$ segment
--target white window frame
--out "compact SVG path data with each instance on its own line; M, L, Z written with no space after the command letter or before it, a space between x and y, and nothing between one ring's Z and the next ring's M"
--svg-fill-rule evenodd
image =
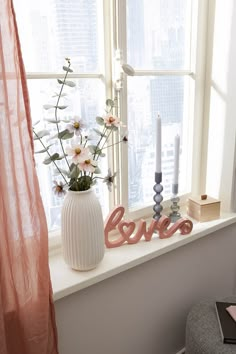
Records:
M201 158L202 152L206 145L206 136L202 136L203 127L204 107L205 102L204 98L205 92L205 73L207 64L205 60L207 49L208 12L209 0L194 0L192 12L193 27L197 27L197 32L192 32L192 41L196 41L196 53L193 47L191 57L196 59L191 64L191 70L187 71L180 70L176 71L151 70L136 70L135 76L149 76L173 75L188 76L194 81L195 85L192 104L194 113L191 120L190 135L195 137L191 148L188 153L188 159L191 164L192 170L191 183L191 192L195 194L200 193L205 184L205 179L204 162ZM103 0L103 20L105 61L103 72L91 73L71 73L70 78L91 78L101 79L105 84L106 97L118 97L120 102L119 109L119 113L123 123L127 125L127 80L120 68L121 63L126 63L126 50L124 50L126 39L126 0ZM111 149L108 154L108 163L114 171L120 171L113 192L109 194L109 208L115 205L122 204L126 209L127 216L131 217L135 220L141 217L150 217L153 213L152 204L150 207L128 210L128 150L126 145L123 144L118 147ZM26 74L27 79L52 79L63 78L63 73L49 73L30 72ZM49 243L50 252L58 251L60 244L60 230L50 232ZM180 205L185 204L189 194L179 196L181 197ZM164 208L169 206L169 199L162 202ZM123 86L118 90L117 81ZM116 141L115 135L112 139Z
M205 59L206 55L208 8L209 5L208 0L194 0L191 13L192 19L191 43L196 43L196 46L191 46L191 65L189 71L183 70L135 70L134 76L173 76L178 75L183 77L187 76L191 78L194 88L191 96L192 100L191 104L194 108L189 127L189 135L194 138L193 142L188 144L190 148L187 155L188 164L191 164L192 175L190 177L191 193L195 194L199 194L204 184L204 174L202 171L202 163L201 159L202 149L202 132L204 111L205 77L206 64ZM121 145L118 149L118 156L120 175L120 193L116 196L117 204L122 204L126 209L126 213L130 218L137 219L141 217L150 217L153 213L153 206L142 208L133 208L129 210L128 205L128 151L127 146ZM114 45L114 49L116 56L115 60L119 61L120 65L127 63L126 46L126 8L126 0L114 0L115 15L114 28L115 38ZM121 85L122 89L114 90L119 97L120 107L120 115L124 124L127 124L127 76L121 72L115 75L114 82L120 77L122 81ZM190 193L179 195L180 199L180 205L185 205ZM169 206L170 200L166 198L162 204L164 209Z

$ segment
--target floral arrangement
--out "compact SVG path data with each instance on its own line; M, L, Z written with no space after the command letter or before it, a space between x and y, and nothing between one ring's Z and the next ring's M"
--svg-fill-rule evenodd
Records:
M39 141L44 149L34 152L37 153L44 153L48 154L43 163L47 165L54 164L57 174L61 176L61 181L54 181L53 191L59 196L65 195L67 189L74 191L84 191L89 189L96 183L97 179L102 179L107 185L110 191L116 174L109 169L106 177L100 177L101 171L98 165L101 158L105 156L104 150L113 145L108 145L109 139L112 133L120 130L122 125L119 118L113 114L116 104L116 100L106 99L106 111L105 115L96 117L96 121L99 127L92 129L96 136L94 143L91 132L86 131L86 125L82 118L75 116L71 120L59 118L58 112L67 108L67 106L60 103L61 99L64 95L63 90L65 86L75 87L76 84L72 81L68 80L68 74L72 72L70 59L66 57L66 64L63 68L65 75L63 80L59 79L57 81L61 86L60 91L56 96L56 105L44 105L45 110L54 109L54 119L47 119L47 123L56 125L57 134L52 137L48 130L44 130L36 131L35 127L37 122L33 127L34 140ZM54 150L53 139L58 139L60 150L59 152ZM127 142L127 137L123 134L117 143L123 142ZM58 162L64 159L66 168L61 168ZM47 141L53 141L48 146L44 139L47 135ZM70 139L70 145L64 142Z

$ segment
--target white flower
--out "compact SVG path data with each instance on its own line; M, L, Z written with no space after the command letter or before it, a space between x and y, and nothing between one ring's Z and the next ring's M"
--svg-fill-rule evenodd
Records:
M106 177L104 177L103 182L104 184L105 182L107 186L109 191L111 192L111 188L113 184L115 176L116 176L116 173L112 174L111 171L110 167L108 170L108 173Z
M57 181L53 181L54 185L52 189L53 189L54 194L58 196L59 197L63 197L66 193L65 186L62 181L58 183Z
M72 159L72 161L76 164L83 162L88 159L89 159L90 153L88 148L84 148L82 145L76 144L70 147L66 147L66 152L68 156L73 156Z
M109 127L110 126L114 126L118 127L120 124L120 118L117 117L111 114L109 114L104 117L104 121L105 125Z
M76 116L71 120L71 124L70 122L66 127L70 133L75 133L75 135L81 135L81 131L85 128L85 124L83 122L80 117Z
M92 173L94 172L96 167L97 167L97 162L91 158L89 158L83 161L84 162L79 163L79 166L80 170L87 172L91 172Z

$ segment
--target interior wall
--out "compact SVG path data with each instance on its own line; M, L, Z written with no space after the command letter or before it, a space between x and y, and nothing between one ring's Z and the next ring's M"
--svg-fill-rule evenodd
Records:
M55 302L60 354L174 354L184 347L184 342L186 317L192 305L206 298L218 299L235 293L236 269L236 259L235 255L236 243L236 225L232 225L226 228L159 257L62 299Z

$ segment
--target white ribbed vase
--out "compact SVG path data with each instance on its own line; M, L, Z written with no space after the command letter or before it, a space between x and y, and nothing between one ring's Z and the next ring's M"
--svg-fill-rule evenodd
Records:
M84 271L95 268L104 256L104 229L102 212L100 204L92 188L88 190L79 192L68 191L64 201L62 209L61 226L62 244L63 256L66 263L74 269Z

